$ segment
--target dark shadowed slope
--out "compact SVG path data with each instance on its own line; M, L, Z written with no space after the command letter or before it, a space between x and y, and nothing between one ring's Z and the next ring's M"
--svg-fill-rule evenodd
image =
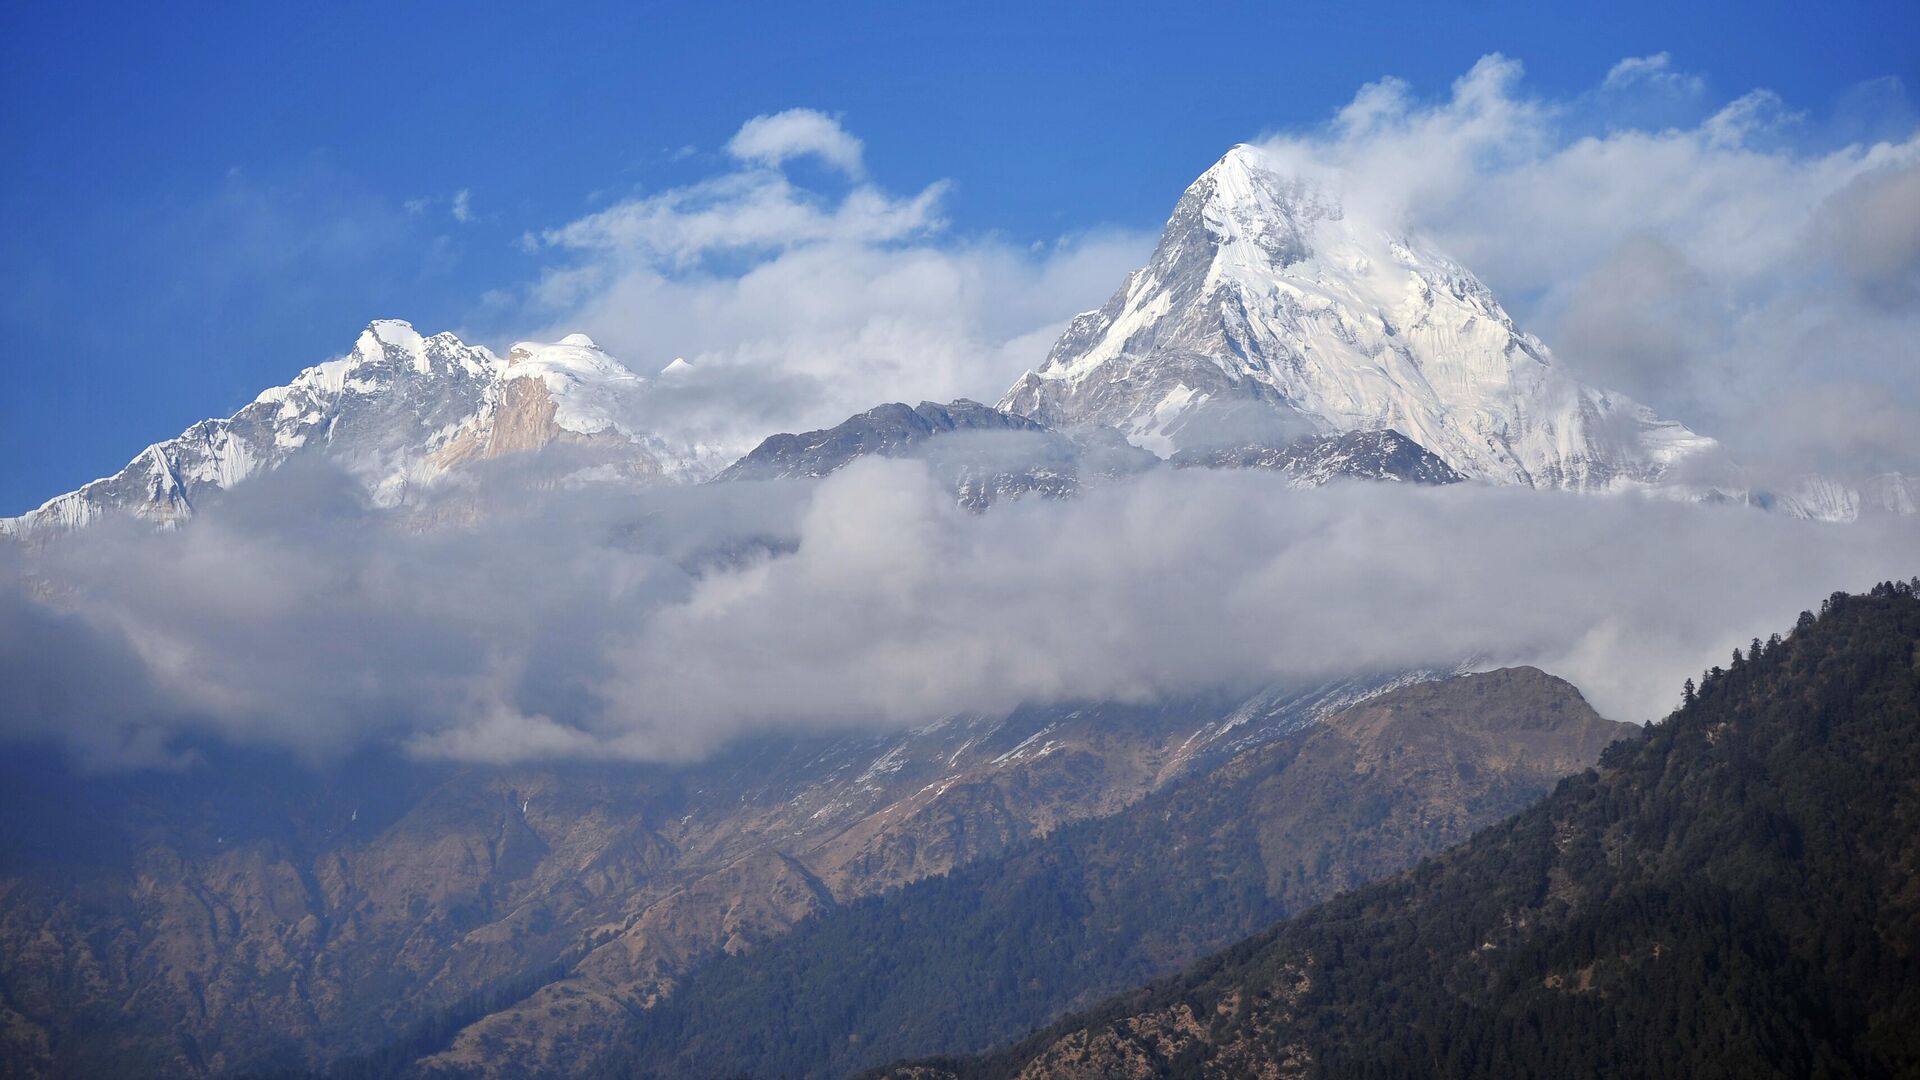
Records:
M315 768L274 753L203 744L198 764L178 772L79 774L57 754L15 746L0 756L0 1076L199 1076L327 1067L377 1050L376 1065L420 1057L505 1078L578 1068L611 1045L630 1013L654 1002L709 958L781 935L812 912L1007 851L1026 838L1118 810L1157 789L1381 690L1379 679L1142 705L1075 705L1023 708L1006 715L956 717L914 730L749 740L705 762L679 766L561 762L497 767L432 765L377 752Z
M1831 600L1818 620L1710 675L1694 700L1639 740L1610 749L1600 768L1564 782L1550 799L1409 874L1333 900L1162 983L1111 1001L990 1058L894 1067L891 1077L1323 1076L1328 1077L1872 1077L1920 1075L1920 601L1909 584Z
M907 1054L982 1048L1032 1029L1063 1010L1164 972L1342 888L1397 871L1544 795L1555 780L1594 762L1606 744L1633 727L1602 720L1567 683L1533 669L1510 669L1403 688L1343 712L1317 727L1248 753L1109 819L1068 827L1004 860L990 861L810 920L785 939L706 967L664 1004L637 1019L622 1051L603 1066L607 1075L831 1076Z
M955 492L960 504L979 511L997 500L1031 494L1057 498L1075 495L1086 481L1138 473L1159 463L1150 452L1131 446L1113 430L1090 426L1070 433L1057 432L1028 419L962 399L944 405L925 401L912 408L900 402L880 405L829 429L773 435L715 478L720 481L817 478L827 476L858 459L871 456L920 460Z

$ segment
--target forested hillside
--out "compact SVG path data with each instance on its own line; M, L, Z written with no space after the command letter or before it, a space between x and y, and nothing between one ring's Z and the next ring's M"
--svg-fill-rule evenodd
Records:
M1829 598L1818 618L1806 613L1789 638L1758 642L1686 689L1686 705L1639 740L1611 747L1599 768L1565 781L1548 800L1409 873L1333 900L1167 980L1065 1021L993 1057L893 1067L896 1077L1268 1076L1273 1077L1878 1077L1920 1073L1920 586L1920 581Z

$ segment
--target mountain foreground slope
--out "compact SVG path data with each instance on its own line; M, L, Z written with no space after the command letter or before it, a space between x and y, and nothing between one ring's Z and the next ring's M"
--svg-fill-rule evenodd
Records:
M751 739L705 762L677 766L562 762L488 768L410 761L376 752L318 769L269 753L204 745L201 764L181 772L87 775L45 750L14 748L0 765L0 1060L0 1075L200 1076L314 1068L427 1032L425 1053L507 1047L490 1055L511 1073L545 1065L544 1051L616 1034L629 1014L670 995L685 976L718 955L752 949L811 914L1006 851L1027 838L1121 809L1152 791L1390 687L1390 681L1353 680L1242 697L1200 697L1150 706L1085 705L956 718L902 733Z
M1350 893L1256 936L1162 983L1122 996L989 1057L896 1066L883 1072L891 1078L1082 1077L1881 1077L1920 1073L1920 595L1919 580L1828 600L1820 616L1712 671L1680 711L1605 754L1600 767L1563 782L1546 801L1403 876Z
M1017 1036L1069 1009L1160 974L1346 888L1399 871L1542 797L1558 779L1591 765L1608 742L1639 729L1599 718L1570 684L1522 667L1398 688L1167 788L1112 816L1067 826L1002 858L986 860L808 920L781 939L696 972L669 1001L635 1018L620 1050L598 1068L601 1075L835 1076L905 1055L980 1048Z

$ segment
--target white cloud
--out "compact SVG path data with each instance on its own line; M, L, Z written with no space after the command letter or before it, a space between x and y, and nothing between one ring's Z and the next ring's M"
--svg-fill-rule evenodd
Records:
M1863 173L1834 194L1824 204L1817 230L1838 267L1868 300L1894 311L1920 303L1920 168L1887 167Z
M450 211L452 217L458 222L467 223L473 220L473 214L471 208L470 190L462 189L455 193L452 199Z
M807 156L816 157L855 180L864 176L863 142L845 130L836 118L809 108L793 108L781 112L756 116L746 122L727 144L728 154L740 161L777 167L791 159Z
M461 528L423 534L352 508L245 488L172 534L103 526L32 556L33 595L10 569L0 602L0 732L66 741L101 765L177 762L181 736L210 735L325 754L372 743L431 757L494 762L560 757L672 760L701 756L739 736L915 725L956 712L995 713L1027 702L1128 701L1462 662L1533 663L1573 680L1606 715L1644 721L1673 706L1680 682L1751 638L1783 629L1830 591L1911 574L1920 521L1887 519L1850 527L1823 526L1754 511L1466 486L1435 490L1367 483L1296 493L1274 474L1169 470L1099 487L1075 502L1025 501L967 515L918 462L867 459L819 483L719 484L630 497L527 492Z
M1757 135L1804 118L1803 114L1789 112L1780 97L1772 91L1757 88L1729 103L1703 123L1701 129L1710 144L1716 147L1740 147Z
M938 181L910 195L896 195L865 180L835 194L814 190L775 170L754 164L683 186L639 195L541 234L537 244L561 257L526 294L528 319L542 322L534 337L582 330L643 370L686 356L697 373L656 394L660 426L674 435L739 453L772 431L827 426L884 401L971 397L991 401L1041 356L1072 313L1099 305L1151 248L1148 233L1107 230L1026 246L996 237L952 236L941 208L948 185ZM741 130L760 160L775 160L773 129L756 121Z
M1670 54L1664 51L1650 56L1624 58L1609 70L1602 83L1602 91L1614 91L1650 86L1665 92L1691 96L1705 91L1705 81L1700 76L1678 70L1672 64Z
M1126 270L1143 259L1151 241L1139 234L1104 234L1078 238L1037 255L994 240L894 245L837 240L793 247L736 274L681 274L653 265L598 262L548 275L540 294L564 312L543 333L550 336L582 327L614 352L645 370L683 355L698 374L655 394L662 427L688 439L744 451L770 432L824 427L885 401L970 397L992 401L1048 348L1071 312L1100 303Z
M692 185L632 199L542 234L549 246L600 253L625 262L686 266L708 256L733 252L759 253L827 242L882 244L936 231L945 225L937 210L946 185L937 182L913 196L897 199L867 185L856 187L836 202L799 187L777 172L751 171L723 175Z
M1535 663L1575 681L1606 714L1639 722L1672 707L1679 683L1748 639L1783 628L1832 588L1908 574L1918 522L1897 521L1844 530L1748 511L1473 487L1434 489L1358 484L1294 493L1268 473L1163 472L1101 488L1075 503L1019 503L978 518L957 511L917 463L869 459L823 482L799 523L795 554L710 576L612 655L619 692L677 704L679 720L622 736L656 741L750 724L916 723L955 711L998 711L1021 703L1093 699L1144 701L1196 690L1458 663ZM743 678L733 658L754 657L752 678Z
M1821 144L1818 129L1763 89L1724 103L1699 102L1690 124L1636 127L1605 93L1558 100L1527 93L1518 62L1490 55L1437 100L1423 100L1398 79L1365 86L1323 129L1274 135L1266 143L1277 156L1338 190L1349 204L1398 228L1426 234L1493 285L1524 325L1555 347L1560 360L1594 381L1644 396L1659 409L1723 440L1766 481L1814 464L1858 472L1920 468L1920 380L1913 379L1913 340L1920 340L1920 308L1884 302L1909 287L1913 193L1904 179L1920 173L1920 131L1867 144ZM1846 419L1806 407L1809 399L1843 400L1869 387L1907 419L1911 435L1898 446L1862 442ZM1682 74L1660 55L1622 61L1599 90L1616 91Z

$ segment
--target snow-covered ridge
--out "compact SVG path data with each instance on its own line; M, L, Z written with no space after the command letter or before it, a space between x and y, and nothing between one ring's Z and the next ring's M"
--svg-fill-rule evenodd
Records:
M0 519L0 535L83 527L107 514L124 513L165 526L190 518L198 501L306 455L323 454L361 479L376 504L406 504L473 461L534 449L556 441L589 440L603 461L600 473L628 480L683 473L696 467L634 422L650 383L578 333L555 343L521 342L503 359L448 332L425 337L403 320L377 320L360 333L348 353L301 370L289 383L267 389L232 416L200 421L175 438L148 446L120 472L57 497L19 518ZM541 391L530 396L511 389L536 379Z

